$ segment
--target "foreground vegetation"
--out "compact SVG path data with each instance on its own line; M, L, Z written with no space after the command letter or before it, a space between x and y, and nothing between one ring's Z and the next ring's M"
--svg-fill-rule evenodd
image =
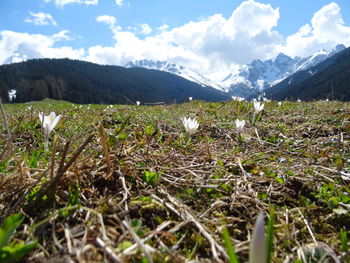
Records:
M320 101L307 103L299 102L267 102L261 114L253 119L253 103L233 101L221 103L209 103L197 101L182 104L150 107L123 105L75 105L65 102L47 101L35 103L4 105L11 139L2 119L0 132L0 222L16 213L23 214L12 216L12 243L1 244L1 228L0 233L0 246L30 246L23 259L28 262L227 262L234 262L228 244L232 243L240 262L247 262L253 226L259 213L263 212L266 219L273 208L275 214L272 258L271 262L350 262L348 235L350 224L350 158L349 153L350 103ZM61 118L50 137L48 149L44 149L44 137L38 113L55 111ZM199 130L191 136L186 134L181 121L183 117L196 117L199 123ZM246 120L245 126L237 133L235 119Z

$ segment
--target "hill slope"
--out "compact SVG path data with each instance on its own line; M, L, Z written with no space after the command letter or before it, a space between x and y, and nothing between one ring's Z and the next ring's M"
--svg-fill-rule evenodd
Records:
M350 100L350 91L349 87L350 79L350 48L347 48L338 54L325 60L317 65L302 71L296 73L285 79L281 82L269 89L265 90L267 96L277 100L290 99L296 99L309 100L331 98L329 99Z
M34 100L40 100L47 97L53 99L66 100L77 103L128 103L128 99L132 101L153 102L162 101L168 103L175 101L179 102L187 100L189 96L199 99L210 101L218 101L230 98L226 94L209 87L203 87L196 83L187 80L178 76L165 72L140 68L126 68L115 66L103 66L87 62L65 59L38 59L25 62L0 66L0 94L6 102L8 99L7 92L12 89L17 91L15 102L24 102Z

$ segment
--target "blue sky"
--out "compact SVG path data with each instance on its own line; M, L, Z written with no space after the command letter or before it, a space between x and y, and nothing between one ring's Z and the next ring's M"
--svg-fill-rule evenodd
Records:
M85 60L102 64L122 65L131 60L144 59L167 60L183 65L208 76L220 76L236 69L238 65L249 63L254 59L272 59L280 52L293 56L306 56L323 48L328 50L340 43L350 46L350 0L331 1L321 0L314 1L288 0L218 0L214 1L200 0L64 0L2 0L0 4L0 64L16 62L32 58L51 57L66 57Z

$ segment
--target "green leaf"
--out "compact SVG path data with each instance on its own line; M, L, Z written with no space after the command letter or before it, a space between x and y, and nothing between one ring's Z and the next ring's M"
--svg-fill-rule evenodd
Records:
M350 251L349 250L348 242L347 231L345 229L341 229L339 238L340 238L341 247L341 251L346 252Z
M118 135L118 139L121 140L126 140L128 138L128 134L124 132L122 132Z
M11 237L14 233L16 229L21 223L23 220L23 218L21 214L14 214L9 216L3 221L3 222L0 227L0 248L1 248L7 245L10 240Z
M154 186L155 184L158 180L160 176L161 175L155 172L145 171L144 172L142 178L148 185Z
M148 136L152 136L155 132L155 130L153 126L152 125L148 125L147 127L146 125L145 131Z
M121 133L125 128L132 116L133 115L129 115L123 122L118 130L117 129L114 135L115 135L117 138L120 133L121 135Z
M275 177L276 181L281 184L285 183L284 182L284 180L283 179L279 177Z
M271 208L268 221L266 233L266 242L265 240L267 254L266 257L266 262L269 263L271 262L272 253L273 249L273 243L274 225L275 217L274 210L275 209Z
M124 241L120 243L118 247L119 247L119 249L123 251L124 250L128 248L134 244L129 241Z
M2 247L0 250L0 262L6 262L10 263L11 262L15 262L19 260L32 250L36 248L38 242L34 241L27 244L17 244L9 246Z
M239 263L238 258L234 250L234 247L230 239L230 236L227 227L224 227L222 231L223 232L224 244L226 248L227 253L229 258L229 263Z

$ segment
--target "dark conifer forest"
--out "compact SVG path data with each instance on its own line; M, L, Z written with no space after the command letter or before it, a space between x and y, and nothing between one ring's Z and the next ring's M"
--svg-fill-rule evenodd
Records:
M47 98L70 101L76 103L119 103L123 104L138 100L146 103L161 102L169 103L186 101L190 97L207 101L219 101L229 99L228 95L213 88L209 87L203 87L198 84L172 74L160 71L140 68L127 68L116 66L105 66L87 62L67 59L35 59L24 62L5 65L0 66L0 95L5 102L9 102L8 91L12 89L17 90L16 98L11 102L24 102L40 100Z

